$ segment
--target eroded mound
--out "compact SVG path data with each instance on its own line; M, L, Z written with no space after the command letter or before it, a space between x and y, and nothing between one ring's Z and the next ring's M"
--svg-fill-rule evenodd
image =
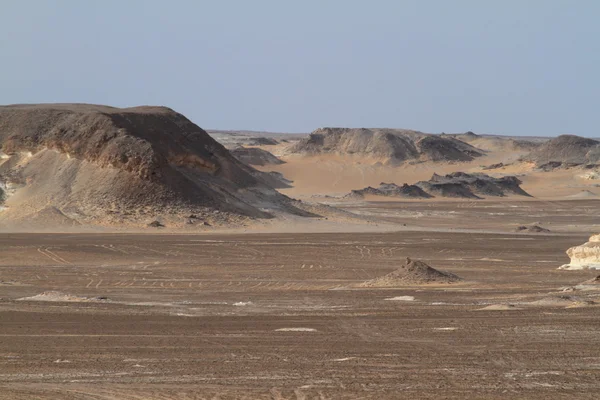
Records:
M596 140L581 137L573 135L562 135L545 143L541 146L527 155L523 160L533 162L538 166L546 168L550 166L556 167L558 165L574 165L596 163L600 160L600 142Z
M416 131L397 129L380 129L320 128L311 133L309 137L301 140L290 148L289 152L310 155L331 153L345 155L357 155L389 164L395 164L410 161L414 162L421 161L469 161L484 154L474 147L457 139L428 134Z
M5 201L9 209L2 212L2 218L20 218L48 207L72 220L105 223L142 219L146 222L156 214L207 214L217 210L233 215L262 218L271 217L265 208L279 209L304 215L308 214L291 205L289 199L269 187L260 177L259 172L239 161L204 131L182 115L166 107L139 107L122 109L105 106L78 104L43 104L39 105L16 105L0 107L0 142L4 156L0 162L0 180L5 188L10 184L19 188Z
M376 278L365 282L360 285L362 287L390 287L410 285L435 283L444 284L454 283L463 280L459 277L451 273L437 270L431 267L427 264L419 260L413 260L407 258L406 263L396 270L382 277Z

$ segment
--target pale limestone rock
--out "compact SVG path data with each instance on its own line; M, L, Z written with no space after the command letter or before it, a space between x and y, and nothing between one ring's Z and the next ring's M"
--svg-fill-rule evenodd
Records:
M571 258L571 262L560 267L560 269L572 270L589 269L600 269L600 234L596 234L591 236L588 242L582 245L573 247L567 250L567 255Z

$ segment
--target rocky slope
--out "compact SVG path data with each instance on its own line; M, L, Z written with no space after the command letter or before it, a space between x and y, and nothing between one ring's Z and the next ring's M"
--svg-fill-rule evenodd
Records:
M331 153L345 155L356 155L366 157L388 164L396 164L406 162L432 161L436 162L443 161L451 162L458 161L470 161L483 155L481 151L470 145L454 138L428 134L416 131L396 129L376 129L326 128L320 128L311 133L308 138L304 138L290 147L289 151L293 153L311 155Z
M278 193L264 182L257 171L239 161L203 130L179 113L164 107L150 107L120 108L82 104L43 104L39 105L16 105L0 107L0 144L2 148L0 179L5 190L10 187L13 193L6 200L7 211L2 212L2 217L33 215L44 208L52 207L71 219L98 222L118 222L148 218L158 214L174 214L192 213L201 215L219 213L266 219L272 215L266 209L280 210L304 215L308 214L293 206L288 198Z

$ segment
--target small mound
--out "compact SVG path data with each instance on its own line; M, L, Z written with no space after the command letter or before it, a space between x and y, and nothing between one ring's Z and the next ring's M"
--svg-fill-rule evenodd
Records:
M568 196L568 198L573 199L580 199L597 198L598 196L592 192L588 190L582 190L580 192L570 196Z
M78 296L67 294L57 291L47 291L34 296L21 298L17 299L20 301L34 301L57 302L88 302L107 301L107 299L103 297L97 297L91 298Z
M537 225L520 225L522 226L518 226L515 230L516 232L539 233L545 233L552 232L548 229L544 228Z
M431 267L427 264L419 260L413 260L407 258L406 263L398 269L382 277L376 278L365 282L360 285L362 287L391 287L408 285L436 283L449 284L463 280L461 278L451 273L437 270Z

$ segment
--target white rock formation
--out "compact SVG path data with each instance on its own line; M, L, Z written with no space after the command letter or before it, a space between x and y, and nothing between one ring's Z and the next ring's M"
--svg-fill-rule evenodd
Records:
M572 270L591 269L600 269L600 234L597 234L590 237L589 241L582 245L573 247L567 250L567 255L571 258L571 262L560 267L560 269Z

